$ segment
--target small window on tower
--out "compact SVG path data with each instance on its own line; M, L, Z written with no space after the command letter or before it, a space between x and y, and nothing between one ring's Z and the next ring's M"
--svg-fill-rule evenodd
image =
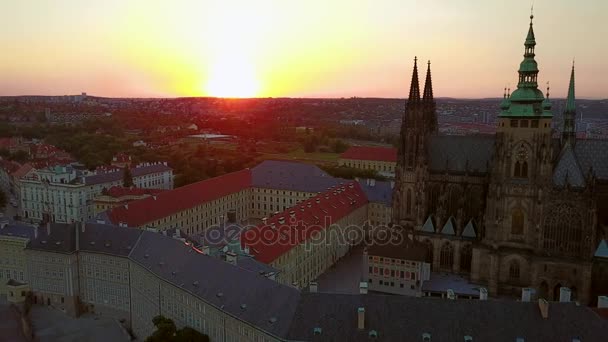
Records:
M518 127L518 120L511 120L511 127Z
M527 128L529 125L529 121L527 120L521 120L521 127L523 128Z

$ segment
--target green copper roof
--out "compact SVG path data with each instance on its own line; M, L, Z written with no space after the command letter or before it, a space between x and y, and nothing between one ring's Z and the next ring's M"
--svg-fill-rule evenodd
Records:
M575 81L574 66L573 64L572 68L567 99L566 108L565 110L568 112L573 113L576 111L575 98Z
M532 19L533 21L533 15L531 15L530 18L531 19L530 24L529 30L526 38L525 45L528 46L534 46L536 45L534 32L533 29L533 24Z
M551 117L552 115L550 111L551 107L550 103L544 99L544 95L538 88L538 75L539 71L537 62L535 60L535 55L534 51L536 43L533 27L532 16L530 16L530 27L525 42L525 49L524 58L520 65L518 73L519 77L517 88L508 99L503 100L501 104L501 110L500 117Z
M519 72L538 72L538 65L536 61L532 58L526 58L521 62Z

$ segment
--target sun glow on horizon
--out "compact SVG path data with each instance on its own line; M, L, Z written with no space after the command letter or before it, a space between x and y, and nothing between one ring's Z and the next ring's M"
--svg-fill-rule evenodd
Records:
M211 63L206 85L205 90L208 95L216 97L227 97L240 98L253 97L258 96L261 88L260 82L257 77L255 71L255 66L247 58L242 56L233 55L221 57L216 61Z

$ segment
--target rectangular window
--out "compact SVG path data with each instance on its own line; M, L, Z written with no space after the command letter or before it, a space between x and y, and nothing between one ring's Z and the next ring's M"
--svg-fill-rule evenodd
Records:
M510 121L511 127L518 127L518 120L512 120Z
M523 128L527 128L529 125L529 121L527 120L521 120L520 126Z
M539 126L539 121L537 120L532 120L531 123L531 127L534 128L538 128Z

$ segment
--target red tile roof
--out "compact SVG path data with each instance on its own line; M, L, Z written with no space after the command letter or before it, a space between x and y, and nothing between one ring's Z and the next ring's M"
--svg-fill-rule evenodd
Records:
M249 247L249 253L255 256L258 261L265 263L270 263L294 247L306 241L317 232L325 229L342 218L368 203L367 199L358 182L351 182L346 184L334 186L327 191L309 199L270 218L265 224L251 229L242 234L241 243L243 247Z
M12 161L0 158L0 167L5 170L8 174L12 174L18 170L21 166L19 163Z
M368 160L374 161L378 161L397 162L397 149L390 147L381 147L359 146L353 146L341 155L341 159Z
M104 194L105 195L117 198L130 195L133 196L139 196L149 194L156 194L167 191L163 189L137 188L133 187L129 188L118 186L113 186L107 190Z
M160 193L153 197L150 197L128 203L128 208L124 206L117 207L108 211L108 216L113 224L125 223L131 227L138 227L157 220L196 206L228 195L250 187L251 181L251 171L248 169L243 170L191 184L172 190Z
M31 164L27 163L22 165L17 169L17 170L12 173L13 177L17 179L24 177L25 175L33 169L33 167Z

